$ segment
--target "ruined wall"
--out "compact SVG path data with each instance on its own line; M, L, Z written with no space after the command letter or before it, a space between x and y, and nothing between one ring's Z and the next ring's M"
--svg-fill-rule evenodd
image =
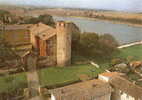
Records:
M63 96L59 96L61 95L59 93L58 96L57 96L53 94L51 94L51 100L111 100L111 93L101 94L96 95L94 96L90 94L91 95L86 95L83 91L81 94L77 92L78 93L75 92L73 93L71 94L73 95L68 94L70 95L67 94Z
M39 55L42 56L47 56L47 44L46 40L41 40L40 38L39 43L40 43L39 50Z
M34 32L32 31L30 31L30 41L34 48L37 48L37 41L40 39L36 38L36 37Z
M57 58L56 60L57 56L56 58L56 49L57 51L56 47L57 49L56 45L57 47L56 40L56 36L53 36L53 37L45 41L44 40L44 44L43 42L42 44L43 40L39 40L41 41L40 44L40 50L39 50L41 58L40 56L41 59L42 57L42 61L40 61L40 65L48 66L55 65L56 65Z
M131 96L126 93L114 88L114 92L113 90L111 100L138 100L136 99L135 98Z
M3 34L6 41L13 45L17 45L30 43L30 34L28 30L5 30L4 33L1 34Z
M71 61L71 34L70 25L69 23L61 22L57 22L56 28L57 30L57 65L60 66L64 66L69 64L71 63L70 59Z
M54 36L48 40L47 43L47 56L49 56L49 61L50 65L55 65L57 60L56 58L57 58L56 54L57 56L57 51L56 53L57 49L57 43L56 38L57 40L56 36Z
M91 100L111 100L111 93L109 93L98 97L93 97L95 98Z

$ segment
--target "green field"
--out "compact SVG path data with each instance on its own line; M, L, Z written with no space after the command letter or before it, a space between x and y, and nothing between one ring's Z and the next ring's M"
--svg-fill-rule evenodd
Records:
M124 58L130 57L133 57L134 60L142 60L142 45L137 45L133 46L121 49L119 55L115 56L117 57Z
M104 69L107 69L109 64L108 62L106 63L104 63L100 64L101 68L96 68L92 65L88 64L78 65L74 65L66 67L60 68L62 67L51 67L39 70L39 72L40 82L42 87L47 86L52 86L61 84L70 83L74 82L79 80L79 76L84 74L89 76L91 78L95 77L100 73L104 72ZM0 92L8 92L12 91L16 89L24 88L27 86L25 85L27 81L26 80L26 73L20 73L18 74L13 75L9 76L6 76L0 77ZM122 58L128 58L126 57L130 56L134 57L135 60L142 60L142 45L138 45L130 47L122 49L121 49L119 54L115 55L116 59L117 57ZM93 73L92 71L93 69Z
M40 82L42 87L47 86L51 86L63 84L65 83L68 84L79 80L79 76L84 74L89 76L91 78L96 77L98 73L100 73L104 71L101 69L95 68L94 66L87 64L89 65L80 65L65 67L62 68L58 67L52 67L44 69L39 70L39 72ZM10 76L0 77L0 92L9 92L13 90L25 87L24 85L26 84L26 75L25 73L22 73L13 75ZM94 72L90 71L92 70L96 71Z

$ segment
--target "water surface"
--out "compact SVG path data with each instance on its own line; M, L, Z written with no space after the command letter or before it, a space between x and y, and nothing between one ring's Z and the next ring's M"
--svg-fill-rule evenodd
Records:
M103 34L108 33L114 36L119 43L122 44L129 43L142 40L142 27L129 26L126 24L115 24L110 22L98 20L94 20L82 18L68 17L61 17L53 16L53 17L55 20L56 21L60 20L71 21L75 23L80 29L83 32L95 32L99 34Z

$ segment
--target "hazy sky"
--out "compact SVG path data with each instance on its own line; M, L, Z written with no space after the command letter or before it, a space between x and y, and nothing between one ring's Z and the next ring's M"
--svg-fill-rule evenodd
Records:
M34 5L39 6L37 5L44 6L53 6L68 7L74 7L89 8L105 9L119 10L130 11L137 11L142 12L142 0L0 0L0 4L4 3L5 4L9 3L9 4L28 5Z

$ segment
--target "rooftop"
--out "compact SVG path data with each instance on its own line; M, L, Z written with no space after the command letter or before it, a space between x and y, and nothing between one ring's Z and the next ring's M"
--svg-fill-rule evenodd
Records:
M138 98L136 99L141 98L142 98L142 88L134 84L126 79L122 77L117 76L117 77L112 78L110 82L110 83L113 87L123 91L124 92L132 96L133 97Z
M105 72L101 74L100 75L108 77L113 77L122 75L120 74L122 73L115 72Z
M40 23L33 25L30 30L32 31L34 35L39 36L42 40L46 40L55 35L56 35L56 29L50 26Z
M55 89L50 91L50 92L54 94L56 98L59 98L56 100L60 100L60 98L64 97L65 100L81 100L82 98L86 98L86 100L93 97L104 96L102 95L108 94L112 91L111 86L107 83L97 79L93 80L92 80L78 83L70 85L60 88ZM74 97L76 98L73 98Z

